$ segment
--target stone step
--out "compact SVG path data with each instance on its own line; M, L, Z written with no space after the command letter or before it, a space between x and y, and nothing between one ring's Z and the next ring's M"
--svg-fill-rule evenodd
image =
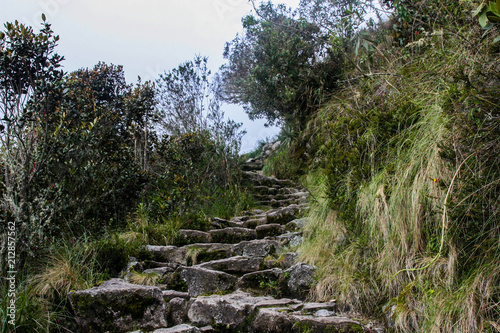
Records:
M256 172L249 171L245 171L244 174L247 179L251 181L254 185L255 186L267 186L271 187L272 186L293 187L294 185L293 181L287 180L281 180L273 177L269 177L258 173Z
M108 331L117 332L127 332L137 328L149 331L160 328L167 327L167 323L165 319L165 313L166 307L162 292L159 288L150 286L144 286L131 284L119 279L113 279L105 282L100 286L85 290L74 291L69 293L69 300L75 314L76 320L82 332L104 332Z
M267 223L272 224L276 223L284 225L298 218L303 209L299 205L293 204L288 206L271 210L266 213Z
M220 271L231 274L241 275L252 272L259 271L263 265L263 257L258 257L236 256L234 257L211 261L200 264L192 267L198 267L213 270Z
M290 193L269 194L260 194L254 195L255 198L259 200L264 199L272 200L273 199L277 200L292 199L307 199L309 195L309 193L307 192L303 192L297 189L296 191L290 191Z
M211 239L213 242L220 243L224 243L235 244L243 241L247 241L252 240L257 238L257 232L253 229L237 227L227 227L227 228L215 230L210 230Z
M257 203L261 206L265 207L278 208L294 204L298 204L306 202L304 199L296 199L290 198L292 199L276 200L270 200L260 201Z
M372 322L365 324L360 320L338 313L338 308L335 302L317 303L310 303L291 298L276 298L268 296L254 296L241 290L223 295L199 296L190 298L179 292L179 297L172 297L172 291L162 292L170 296L163 298L160 288L132 285L116 278L104 283L99 287L70 293L70 301L81 329L85 332L95 332L142 333L149 332L166 333L201 332L238 332L247 333L267 332L271 333L288 332L384 332L382 325Z
M229 258L235 256L246 256L265 257L273 255L280 252L282 247L281 243L277 240L265 239L245 241L236 244L216 243L200 243L192 244L180 247L174 246L154 246L150 245L146 246L146 251L152 254L154 261L148 261L136 263L130 267L137 271L142 271L146 269L162 267L176 267L171 264L187 266L198 264L214 260Z
M234 291L238 280L238 278L230 274L223 272L194 266L188 267L181 266L177 269L167 285L168 288L174 290L188 293L190 297L195 297L200 295L209 294L225 293Z

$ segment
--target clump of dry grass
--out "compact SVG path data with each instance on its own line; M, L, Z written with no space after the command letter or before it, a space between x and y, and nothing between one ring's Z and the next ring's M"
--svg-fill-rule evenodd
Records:
M129 282L135 284L150 286L156 286L161 277L159 274L155 273L132 272L131 272L129 279Z

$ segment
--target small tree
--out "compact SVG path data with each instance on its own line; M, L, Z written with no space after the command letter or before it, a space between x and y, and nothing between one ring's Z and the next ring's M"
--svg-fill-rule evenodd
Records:
M222 67L222 75L224 98L229 102L242 104L250 119L265 118L269 124L278 123L286 123L298 128L305 123L305 117L320 105L325 92L331 91L336 85L341 66L340 59L335 57L329 50L329 37L317 25L300 18L283 5L275 6L270 2L261 4L257 11L258 17L250 15L242 19L245 35L238 36L226 45L224 56L229 62Z
M187 61L171 71L160 74L160 78L157 80L158 94L158 106L163 118L162 125L169 134L180 135L204 129L207 127L207 113L210 102L210 86L209 77L211 73L207 66L207 57L196 56L194 61Z
M48 122L56 107L51 96L59 93L59 82L63 75L62 71L58 69L63 58L54 52L59 37L54 35L49 23L44 22L39 33L35 33L33 29L17 22L5 23L5 32L0 32L0 135L1 149L0 162L4 170L2 181L2 194L1 203L5 219L16 223L17 241L18 263L21 267L32 246L40 237L39 227L30 207L40 202L34 198L44 193L32 193L31 186L34 178L46 162L48 151L46 144L50 137L57 134L46 131Z

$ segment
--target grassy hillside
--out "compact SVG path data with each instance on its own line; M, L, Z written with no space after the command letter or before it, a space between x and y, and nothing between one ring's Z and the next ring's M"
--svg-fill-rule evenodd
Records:
M413 15L403 35L394 33L401 21L392 21L393 25L363 32L370 47L350 52L353 66L347 70L341 88L331 95L328 102L311 117L306 128L280 157L280 170L273 170L276 160L268 161L269 173L293 169L298 159L307 161L302 180L312 193L313 200L306 240L302 247L303 259L321 268L321 275L313 296L321 300L336 299L350 309L387 319L396 332L495 332L500 331L500 94L500 70L499 43L492 42L498 35L494 29L485 32L471 13L478 5L464 1L447 4L437 1L421 1L414 4L428 3L428 8L407 9Z

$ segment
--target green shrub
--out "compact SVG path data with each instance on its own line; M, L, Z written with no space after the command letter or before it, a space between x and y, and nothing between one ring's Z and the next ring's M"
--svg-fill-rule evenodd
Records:
M96 241L93 245L95 249L95 261L96 269L112 276L117 277L121 271L125 268L129 260L129 255L131 255L133 251L130 243L128 244L116 234L104 236L101 240Z

